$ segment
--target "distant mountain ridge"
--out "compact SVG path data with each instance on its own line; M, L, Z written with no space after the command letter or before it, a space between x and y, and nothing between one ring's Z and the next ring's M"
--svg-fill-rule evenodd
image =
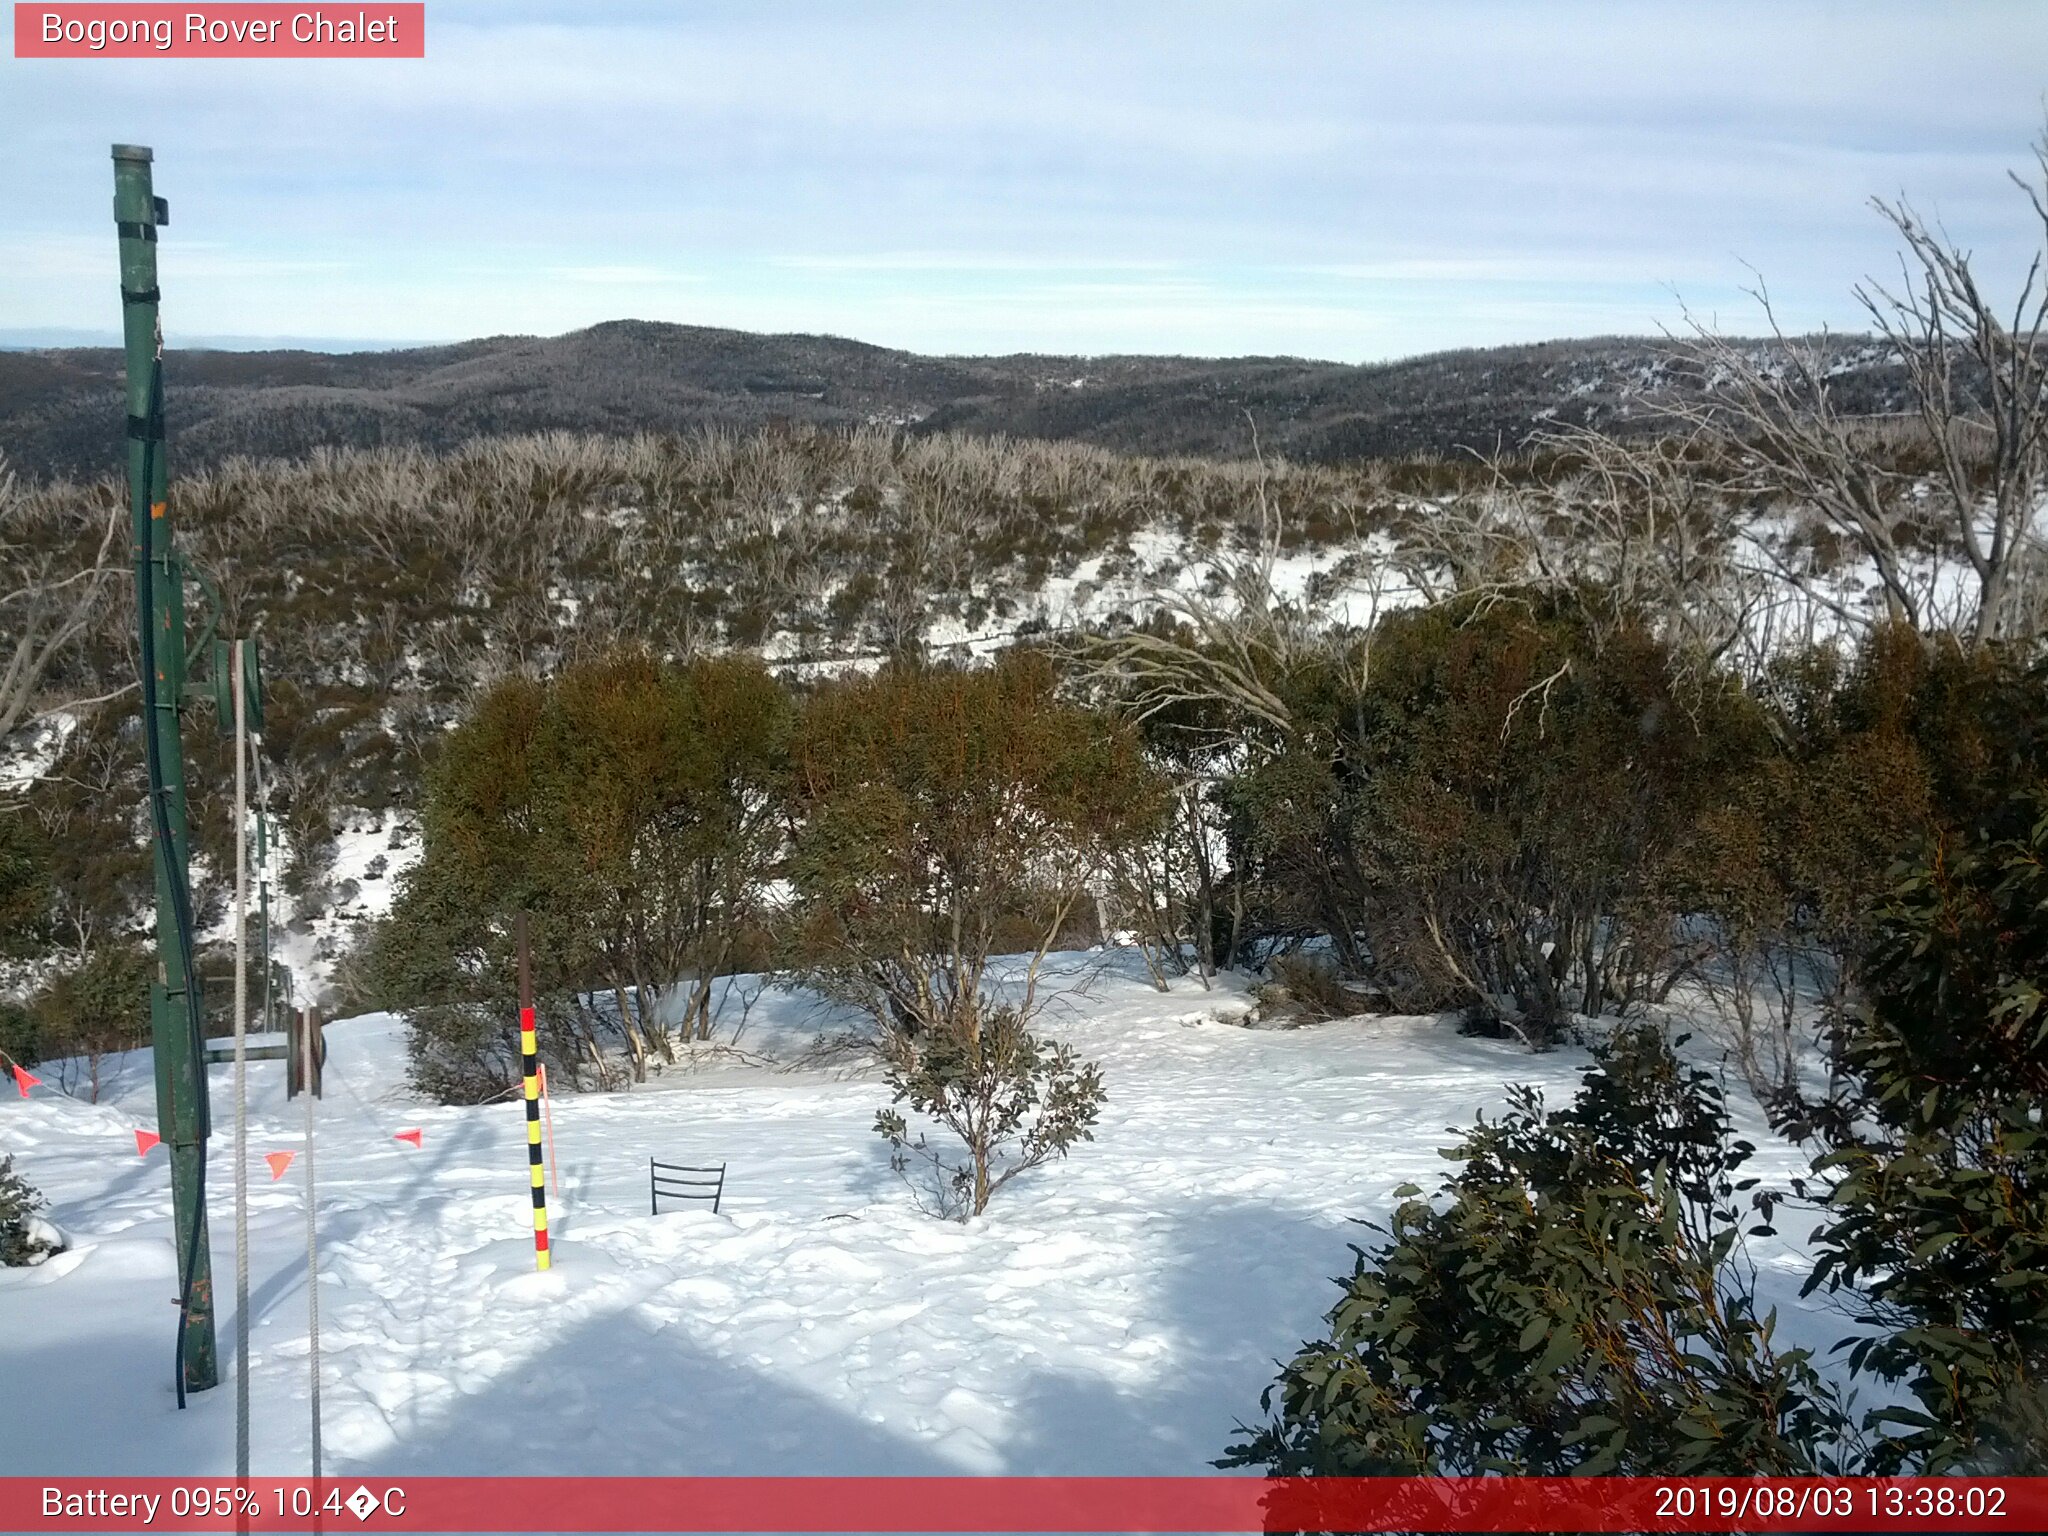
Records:
M202 334L177 337L173 345L180 350L305 350L336 353L399 350L435 344L417 339L271 335ZM118 348L123 344L119 331L73 328L0 327L0 351L31 351L55 349L95 349Z
M442 346L359 352L174 350L167 354L166 386L174 465L196 467L234 455L295 458L318 446L451 445L471 437L558 429L615 434L782 421L1070 439L1128 452L1246 456L1254 421L1265 450L1318 462L1513 446L1547 423L1654 424L1651 395L1674 386L1670 357L1682 344L1644 338L1595 338L1438 353L1388 363L1353 365L1279 357L1065 356L931 357L828 336L759 334L640 321L614 321L554 338L495 337ZM120 352L110 347L0 351L0 453L28 477L93 477L120 465L124 415ZM1846 409L1896 409L1900 379L1866 338L1835 338L1843 359L1831 372Z

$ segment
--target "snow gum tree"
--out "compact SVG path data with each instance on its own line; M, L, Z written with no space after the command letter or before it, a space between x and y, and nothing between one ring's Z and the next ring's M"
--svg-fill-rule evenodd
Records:
M1677 418L1744 444L1748 452L1741 490L1808 508L1868 560L1881 585L1887 617L1924 631L1948 630L1976 644L2035 635L2048 616L2048 301L2048 132L2035 142L2035 168L2011 177L2030 204L2038 242L2015 294L2003 299L1986 290L1970 252L1903 199L1872 201L1903 242L1896 279L1859 285L1856 294L1878 339L1903 375L1915 461L1893 466L1871 451L1871 421L1847 406L1823 346L1786 338L1764 290L1756 292L1775 343L1762 351L1697 324L1692 369L1710 387L1671 405ZM1928 579L1928 552L1962 568L1961 600Z
M1517 602L1458 602L1391 616L1379 626L1373 678L1351 720L1333 719L1329 755L1290 754L1245 776L1240 794L1257 841L1276 872L1327 868L1326 886L1353 889L1371 972L1405 1006L1464 1008L1477 1028L1510 1031L1537 1045L1556 1038L1572 1014L1621 1013L1661 996L1699 958L1661 877L1699 814L1765 744L1765 720L1730 682L1686 680L1668 649L1629 615L1607 623L1574 598L1540 594Z
M548 683L511 678L490 691L448 740L429 777L423 854L360 968L372 1001L409 1011L422 1088L468 1098L497 1091L506 1060L513 917L530 913L536 976L557 1049L608 1084L607 1043L618 1040L634 1081L674 1053L674 1036L709 1037L712 987L757 924L764 884L783 843L780 783L791 715L789 699L757 660L718 658L675 667L635 647L572 664Z
M873 1019L896 1099L956 1135L965 1160L931 1147L892 1106L877 1121L903 1171L917 1157L939 1174L944 1209L978 1215L1005 1182L1088 1137L1103 1093L1097 1068L1031 1033L1044 958L1067 931L1086 892L1122 850L1153 834L1168 805L1169 788L1147 764L1135 731L1111 718L1057 699L1052 667L1040 656L1013 653L991 669L969 672L899 669L826 687L808 703L793 746L792 792L798 828L792 867L810 975L823 991L859 1008ZM1022 974L992 970L994 957L1022 952Z
M568 669L558 680L540 734L541 793L554 812L543 826L539 849L562 896L583 910L594 962L609 984L621 1016L658 1049L665 1049L670 1020L658 1013L670 989L684 982L679 1023L685 1038L710 1038L712 981L726 969L759 905L761 882L781 846L779 779L791 715L789 699L761 665L747 660L707 660L673 671L642 652L627 651L598 664Z

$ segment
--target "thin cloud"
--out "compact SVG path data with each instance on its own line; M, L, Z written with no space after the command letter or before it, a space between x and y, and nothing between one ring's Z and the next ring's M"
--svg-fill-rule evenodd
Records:
M150 142L175 216L164 243L167 320L193 332L435 336L557 331L621 316L840 334L929 350L1293 352L1352 359L1588 330L1653 331L1679 314L1669 289L1741 326L1749 265L1765 273L1791 325L1858 325L1851 285L1889 268L1890 238L1865 199L1902 190L1944 217L1995 277L2016 269L2033 230L2005 176L2041 125L2048 8L2034 4L1854 5L1363 4L1355 0L1044 0L1030 7L963 7L936 0L547 4L540 0L435 0L425 61L0 61L1 328L108 327L107 144Z
M592 265L588 266L560 266L548 269L548 275L566 282L611 287L658 287L702 282L702 277L684 272L648 266L620 265Z

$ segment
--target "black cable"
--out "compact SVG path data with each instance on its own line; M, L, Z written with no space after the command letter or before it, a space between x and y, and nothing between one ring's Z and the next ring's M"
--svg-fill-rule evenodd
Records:
M196 1264L205 1211L206 1141L211 1126L206 1107L203 1027L199 999L199 981L193 961L193 932L188 889L177 876L176 851L166 805L158 702L153 578L150 570L156 537L148 524L136 554L142 696L149 792L156 835L172 878L167 879L184 983L191 1058L200 1077L197 1182L181 1280L180 1310L174 1354L174 1382L178 1409L186 1407L184 1380L185 1338L191 1312ZM144 441L141 490L146 501L152 494L162 412L162 369L160 347L151 364L149 420L153 428Z

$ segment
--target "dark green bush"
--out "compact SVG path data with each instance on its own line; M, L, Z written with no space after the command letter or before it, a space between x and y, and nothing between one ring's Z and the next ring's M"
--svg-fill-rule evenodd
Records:
M0 960L31 951L47 937L50 897L50 851L38 825L21 805L0 805Z
M50 1245L31 1234L28 1223L47 1203L40 1194L14 1171L11 1158L0 1158L0 1266L23 1266L36 1263L53 1251Z
M2012 839L1944 835L1906 875L1881 915L1862 971L1866 997L1836 1018L1837 1088L1822 1104L1788 1098L1780 1105L1786 1129L1825 1145L1814 1167L1828 1185L1825 1224L1815 1235L1821 1256L1807 1287L1839 1292L1874 1334L1848 1347L1853 1368L1908 1387L1919 1406L1878 1412L1878 1470L2039 1470L2048 1465L2048 1035L2048 799L2035 794L1998 819L2032 824Z
M25 1067L35 1066L42 1058L40 1031L33 1013L24 1005L9 1001L0 1001L0 1055L6 1058L0 1062L0 1075L4 1075L7 1060Z
M1661 879L1699 816L1768 745L1763 713L1730 682L1687 674L1669 649L1635 621L1596 619L1596 605L1547 598L1526 604L1449 605L1389 619L1375 640L1372 682L1362 698L1351 843L1366 888L1372 955L1385 979L1418 1003L1463 1006L1483 1025L1499 1019L1536 1044L1555 1037L1570 1014L1616 1013L1660 996L1700 958Z
M1305 1345L1262 1401L1275 1418L1228 1451L1222 1465L1261 1465L1275 1475L1823 1473L1844 1466L1849 1440L1842 1409L1801 1350L1774 1346L1774 1317L1759 1315L1740 1251L1748 1144L1734 1139L1720 1090L1708 1075L1680 1064L1659 1035L1638 1026L1603 1045L1571 1108L1547 1113L1536 1090L1521 1088L1499 1122L1480 1121L1446 1156L1464 1165L1438 1192L1438 1203L1408 1198L1378 1247L1362 1248L1325 1340Z
M1092 884L1105 876L1118 852L1144 842L1164 814L1168 787L1146 761L1135 733L1108 716L1059 700L1053 668L1039 655L1013 652L992 668L970 671L905 668L825 685L807 702L793 747L792 807L797 832L791 862L807 959L814 978L868 1012L880 1028L934 1029L973 1017L993 957L1021 947L1040 958L1059 940Z

